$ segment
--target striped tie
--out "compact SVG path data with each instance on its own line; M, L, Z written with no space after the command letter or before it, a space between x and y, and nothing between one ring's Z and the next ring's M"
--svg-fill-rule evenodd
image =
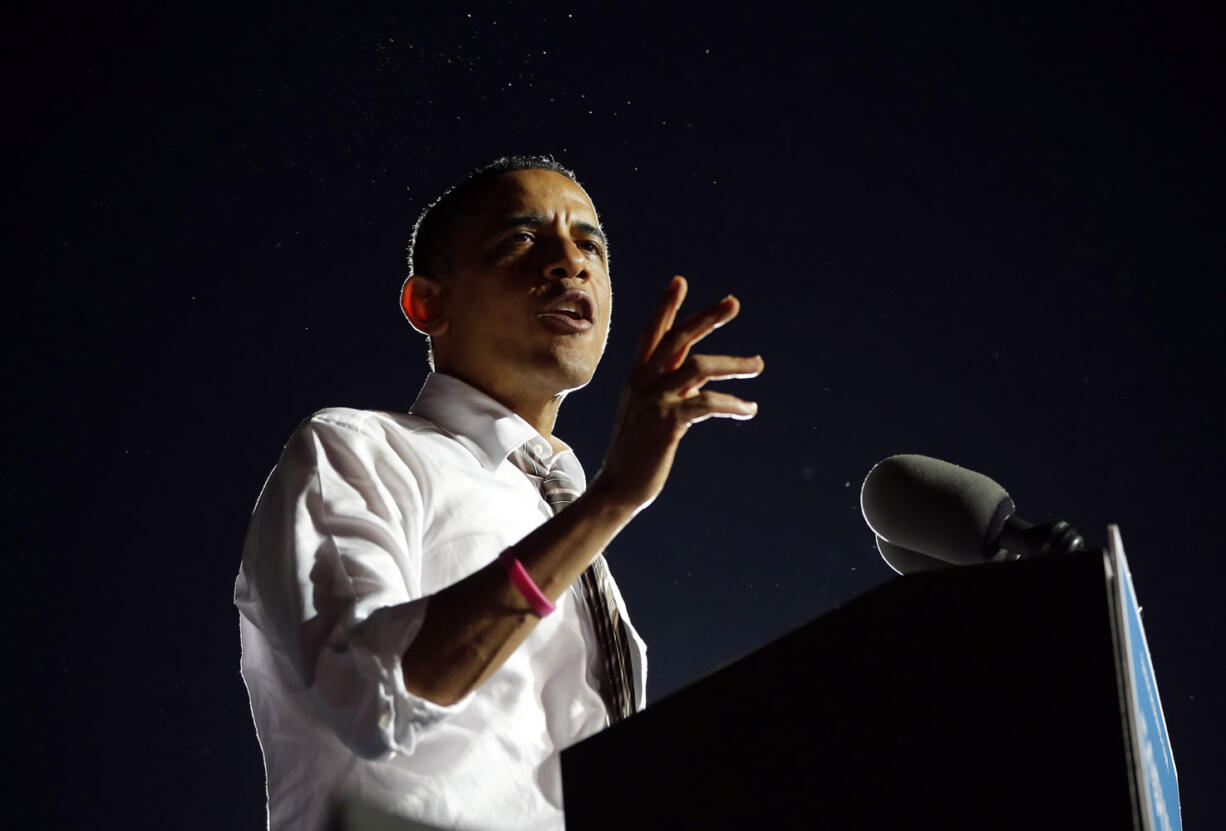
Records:
M580 583L601 649L606 682L602 686L602 695L613 723L634 713L634 696L630 676L630 661L627 639L612 590L607 563L602 554L597 554L595 559L580 577ZM535 483L555 515L581 494L573 481L558 465L552 468L535 453L530 442L513 451L507 458Z

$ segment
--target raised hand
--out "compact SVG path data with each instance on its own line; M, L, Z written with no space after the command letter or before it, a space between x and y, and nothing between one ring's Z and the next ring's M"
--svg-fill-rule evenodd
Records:
M713 417L746 420L758 413L756 403L704 388L708 381L756 377L765 367L761 356L743 357L690 353L693 346L712 332L735 318L741 308L738 300L731 295L679 323L674 321L688 289L684 277L675 277L644 331L623 394L605 462L589 490L597 490L617 504L638 511L652 502L662 489L670 472L678 443L691 425Z

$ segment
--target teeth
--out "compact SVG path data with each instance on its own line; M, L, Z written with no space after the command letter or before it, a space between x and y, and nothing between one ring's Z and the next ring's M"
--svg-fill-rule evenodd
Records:
M560 301L555 305L550 307L547 313L554 314L563 315L575 320L585 320L590 319L587 309L587 305L576 300L567 300L565 301Z

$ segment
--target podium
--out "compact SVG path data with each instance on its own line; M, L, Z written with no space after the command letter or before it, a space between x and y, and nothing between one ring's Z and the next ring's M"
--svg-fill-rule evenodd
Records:
M1117 528L1110 526L1108 548L1054 558L942 570L897 578L562 752L563 784L568 831L639 828L786 829L992 828L1179 829L1180 823L1175 769L1131 582Z

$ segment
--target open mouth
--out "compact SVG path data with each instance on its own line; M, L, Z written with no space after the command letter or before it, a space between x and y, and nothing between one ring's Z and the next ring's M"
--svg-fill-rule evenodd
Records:
M594 305L588 293L577 290L569 290L559 295L546 304L538 314L539 318L564 331L587 331L594 323Z

